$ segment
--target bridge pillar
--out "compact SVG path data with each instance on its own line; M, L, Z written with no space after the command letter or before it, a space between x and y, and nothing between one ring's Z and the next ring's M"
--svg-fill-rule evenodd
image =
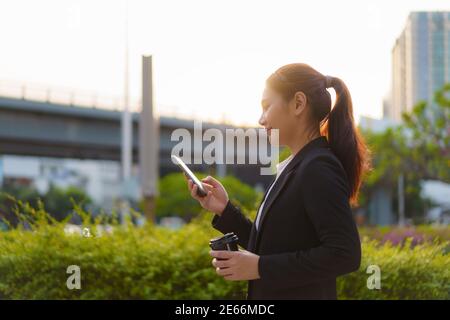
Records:
M152 65L152 56L142 56L142 63L143 67L142 72L142 108L140 116L139 133L140 131L139 148L140 174L144 207L144 214L148 222L151 223L155 221L155 197L157 194L157 190L159 151L159 123L154 119L153 112L154 101L153 92Z

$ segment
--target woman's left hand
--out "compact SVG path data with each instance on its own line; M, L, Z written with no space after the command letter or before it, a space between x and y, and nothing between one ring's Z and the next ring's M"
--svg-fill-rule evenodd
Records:
M258 266L259 256L248 251L243 250L235 251L225 251L211 250L210 255L215 258L212 261L213 266L216 267L216 273L224 277L225 280L230 280L234 281L241 280L254 280L260 278ZM216 258L223 259L227 260L219 260Z

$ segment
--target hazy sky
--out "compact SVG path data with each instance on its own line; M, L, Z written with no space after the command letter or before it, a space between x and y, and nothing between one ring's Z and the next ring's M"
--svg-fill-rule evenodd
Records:
M227 119L236 123L256 125L260 114L260 99L266 77L280 66L294 62L308 63L322 73L340 77L346 82L353 97L355 116L366 115L380 118L383 97L390 87L391 51L396 38L403 28L409 11L430 10L450 10L450 4L448 0L300 1L263 0L191 1L129 1L130 92L135 99L139 99L141 87L141 55L152 54L154 58L155 97L159 113L175 112L184 116L205 119ZM124 27L125 1L12 1L0 0L0 81L34 83L58 87L65 87L98 92L105 95L122 95L124 86Z

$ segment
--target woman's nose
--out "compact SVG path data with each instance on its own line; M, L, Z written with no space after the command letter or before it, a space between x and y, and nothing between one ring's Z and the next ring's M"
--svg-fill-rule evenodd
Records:
M259 123L261 126L265 126L265 122L266 124L265 120L264 115L261 115L260 120L259 118Z

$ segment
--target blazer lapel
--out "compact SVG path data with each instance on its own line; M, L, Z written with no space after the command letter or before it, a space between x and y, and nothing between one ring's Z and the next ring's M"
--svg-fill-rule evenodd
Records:
M248 251L252 252L255 243L257 230L256 228L256 224L257 216L256 216L250 233L249 242L247 247ZM275 177L265 192L257 209L257 214L259 211L259 209L266 197L268 192L273 184L275 183Z
M289 163L283 171L280 176L278 180L274 181L275 185L274 186L267 198L263 209L261 213L258 230L257 231L254 222L250 235L248 247L248 251L252 252L256 252L257 246L259 242L263 227L264 227L264 219L273 203L279 195L288 181L294 170L299 164L308 152L310 149L316 148L329 147L326 136L321 136L311 141L299 151ZM270 188L270 185L267 189L262 201L260 205L261 205L267 195L267 193Z
M272 205L281 192L288 181L293 171L291 170L286 173L284 171L276 182L266 200L263 210L262 210L258 229L256 233L255 248L257 247L259 239L263 229L264 225L265 218Z
M255 245L257 231L255 227L255 224L253 224L250 234L249 241L247 248L248 251L253 252L254 248L254 243Z

